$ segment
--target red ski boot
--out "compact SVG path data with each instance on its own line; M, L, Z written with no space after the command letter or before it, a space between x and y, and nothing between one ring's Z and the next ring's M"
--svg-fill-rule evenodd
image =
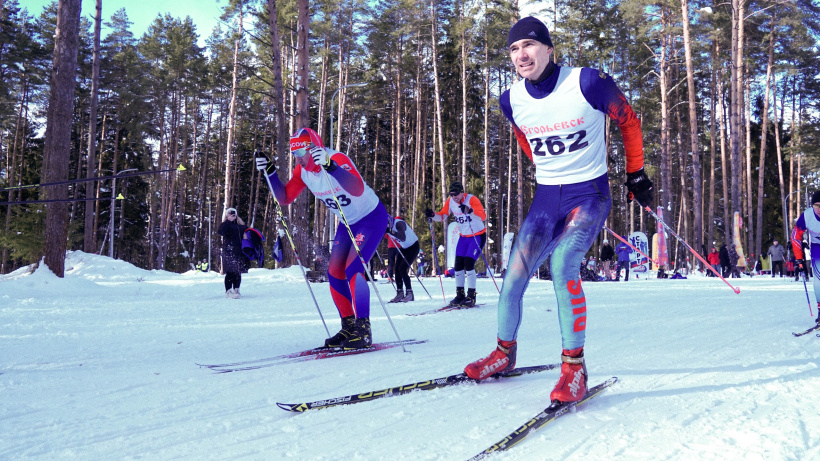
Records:
M558 382L551 393L550 398L553 402L558 401L562 403L567 403L580 401L586 393L587 387L587 372L583 355L583 347L575 349L562 351L562 357L561 375Z
M517 344L515 340L511 341L505 341L498 339L498 347L487 357L474 362L466 366L464 370L465 374L471 378L479 380L485 379L499 372L514 369L516 361Z

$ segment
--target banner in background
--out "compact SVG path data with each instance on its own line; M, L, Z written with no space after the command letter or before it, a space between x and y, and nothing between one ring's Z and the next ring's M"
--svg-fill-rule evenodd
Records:
M651 255L656 258L659 267L665 267L669 270L669 264L668 249L665 230L660 221L657 221L657 233L658 239L657 250L658 252ZM663 208L659 206L657 209L657 215L663 220Z
M652 255L657 255L658 253L658 238L659 234L655 233L652 238ZM652 271L657 271L660 267L656 264L654 259L652 262L651 260L651 266L650 266Z
M739 257L737 264L738 267L746 267L747 263L742 247L740 236L740 230L742 227L742 219L740 216L739 212L734 212L733 221L733 243L735 246L736 251Z
M633 232L628 238L629 242L635 247L645 254L649 254L647 236L642 232ZM630 262L632 272L647 272L649 269L649 260L645 257L634 251L636 258L634 262Z

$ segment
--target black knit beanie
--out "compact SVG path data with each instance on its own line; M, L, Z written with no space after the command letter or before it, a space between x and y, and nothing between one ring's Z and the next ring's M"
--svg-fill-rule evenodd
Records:
M553 47L547 27L542 21L534 17L531 16L520 19L510 30L508 40L508 47L519 40L526 39L533 39L552 47Z

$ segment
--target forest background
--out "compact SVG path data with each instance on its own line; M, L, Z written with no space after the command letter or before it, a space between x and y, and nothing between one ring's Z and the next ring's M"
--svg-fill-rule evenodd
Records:
M457 180L482 200L488 212L489 237L486 254L491 267L500 268L503 234L517 231L534 194L534 168L518 146L498 103L499 95L517 79L506 48L507 30L521 15L518 3L502 0L377 1L346 0L222 1L220 22L210 31L199 31L191 18L160 13L140 38L134 35L125 8L103 18L100 0L95 11L80 11L80 0L63 0L31 12L15 0L0 1L0 274L41 260L62 277L66 248L106 254L145 268L183 272L207 257L217 269L219 238L215 233L225 208L231 207L268 237L268 252L282 222L252 159L257 151L274 158L285 181L295 165L287 152L288 136L301 126L314 127L327 145L348 154L392 215L402 215L418 233L429 260L432 239L423 211L441 207L450 183ZM790 227L820 184L820 61L818 57L820 6L813 0L751 1L558 1L526 5L550 27L557 64L592 67L612 75L641 119L647 168L668 225L701 252L731 240L732 212L739 212L743 222L741 240L746 253L763 254L774 238L786 243ZM613 207L606 225L622 235L640 230L652 235L656 223L635 204L626 202L624 149L617 126L608 125L607 148ZM303 261L324 253L336 227L331 214L306 192L284 211ZM676 265L686 264L686 250L673 242L669 254ZM296 261L286 245L284 266ZM435 243L444 242L443 226L438 225ZM604 231L591 251L596 254Z

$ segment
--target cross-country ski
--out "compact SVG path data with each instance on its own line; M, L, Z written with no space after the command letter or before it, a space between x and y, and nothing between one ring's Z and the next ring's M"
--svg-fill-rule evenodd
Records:
M329 398L311 402L291 404L277 402L277 406L284 410L294 412L304 412L310 410L327 408L335 406L354 404L394 396L401 395L416 391L429 390L466 383L482 383L488 381L479 381L469 378L464 372L452 375L378 390L345 396ZM561 364L550 364L537 366L523 367L494 375L491 381L525 375L558 368Z

